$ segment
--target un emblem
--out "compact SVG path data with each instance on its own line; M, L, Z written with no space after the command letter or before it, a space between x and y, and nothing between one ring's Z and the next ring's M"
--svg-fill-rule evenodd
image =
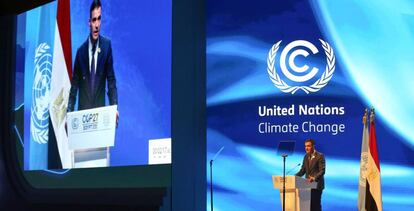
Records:
M31 123L30 128L32 137L34 141L40 144L46 144L48 141L49 113L50 89L51 78L52 60L52 56L50 52L50 47L47 43L42 43L35 49L34 68L34 77L32 89Z
M77 130L79 126L80 123L78 118L76 117L72 119L72 129Z
M308 94L311 92L316 92L328 84L328 83L332 77L335 70L335 56L332 47L326 42L321 39L319 39L326 56L326 62L327 64L323 73L320 78L313 83L306 85L305 82L307 82L315 77L319 70L318 68L314 67L312 69L307 65L298 66L295 62L295 58L299 56L305 57L309 56L309 51L313 54L320 53L314 44L304 40L297 40L292 42L285 46L280 55L279 62L281 73L289 80L294 83L294 85L287 83L280 77L276 70L276 63L275 59L279 48L282 41L275 43L269 51L267 61L267 71L270 79L275 86L283 92L294 94L296 91L301 90ZM289 70L286 64L286 62L289 66ZM306 48L307 50L301 49Z

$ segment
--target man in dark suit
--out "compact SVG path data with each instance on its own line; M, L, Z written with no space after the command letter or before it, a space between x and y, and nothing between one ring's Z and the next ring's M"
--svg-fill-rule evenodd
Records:
M310 182L317 182L317 189L311 189L311 211L321 211L321 198L324 187L325 162L325 158L323 154L315 150L315 141L312 139L306 139L305 142L305 148L306 154L304 157L302 165L300 171L296 173L296 176L301 176L305 175L306 179Z
M90 34L85 42L78 48L75 61L68 106L68 111L74 111L77 95L79 94L78 110L88 109L105 106L105 86L107 81L108 95L110 105L118 104L116 81L113 65L112 49L110 40L100 35L101 23L101 2L98 0L94 0L91 5L90 10L90 17L89 22L90 30Z

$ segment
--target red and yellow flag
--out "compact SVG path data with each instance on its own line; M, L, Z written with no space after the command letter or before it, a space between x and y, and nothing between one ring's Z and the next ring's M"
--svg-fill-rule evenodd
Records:
M50 106L50 114L56 138L57 146L62 166L62 168L72 168L71 155L68 145L68 138L65 129L66 115L69 95L70 87L71 87L70 78L72 74L71 47L70 13L70 0L58 0L56 20L55 24L56 28L55 32L53 61L51 81Z
M369 146L369 153L368 160L366 190L365 207L367 211L382 211L382 200L381 183L380 168L380 164L377 147L375 128L374 119L374 111L375 110L371 109L370 122Z

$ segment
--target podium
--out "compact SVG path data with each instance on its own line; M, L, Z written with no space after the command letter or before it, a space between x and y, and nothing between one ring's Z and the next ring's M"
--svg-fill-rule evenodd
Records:
M117 105L109 106L72 112L67 113L67 123L69 148L72 152L72 168L104 167L108 167L110 164L110 147L114 146L115 139L116 119Z
M285 191L286 202L285 207L286 211L310 211L311 193L311 189L316 189L317 185L317 182L308 183L306 179L300 177L294 176L286 176ZM274 188L280 190L280 195L282 206L283 208L283 176L277 176L273 175L272 178Z

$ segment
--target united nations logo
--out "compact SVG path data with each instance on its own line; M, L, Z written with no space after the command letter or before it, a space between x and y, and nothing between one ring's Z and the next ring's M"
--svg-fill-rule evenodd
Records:
M72 124L71 122L72 126L72 129L77 130L79 126L80 122L79 124L79 119L75 117L75 118L72 119Z
M30 128L32 137L34 141L40 144L46 144L48 141L49 113L50 90L51 76L52 60L52 56L50 52L50 46L45 43L41 43L36 49L35 53L34 64L34 77L32 89L31 123Z
M301 90L308 94L311 92L316 92L326 86L332 77L335 70L335 56L332 47L326 42L321 39L319 39L326 56L326 62L325 71L321 74L320 78L313 82L309 82L316 79L314 79L320 70L314 66L310 71L308 65L297 66L294 59L299 56L308 57L310 52L299 48L303 47L307 48L312 54L316 54L320 51L312 43L304 40L297 40L292 42L285 46L280 55L279 62L281 72L286 79L284 80L280 77L276 70L276 55L282 41L275 43L269 51L267 61L267 70L270 79L276 87L282 91L282 92L294 94L296 91ZM289 66L289 70L286 64L287 62ZM290 80L290 83L285 82ZM290 53L291 49L294 51Z

